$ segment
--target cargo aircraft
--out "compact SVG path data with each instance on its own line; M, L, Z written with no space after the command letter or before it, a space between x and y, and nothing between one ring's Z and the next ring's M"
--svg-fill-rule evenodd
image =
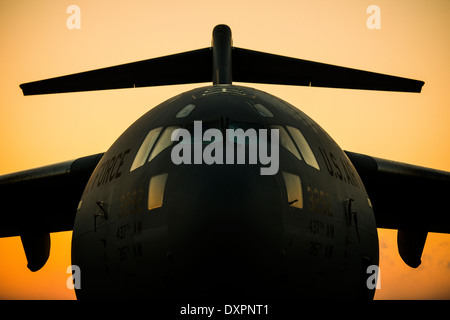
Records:
M374 278L379 260L377 228L398 229L398 250L404 262L414 268L420 265L422 252L428 232L450 233L450 217L445 199L450 193L450 173L387 160L342 150L320 126L300 110L279 98L259 90L232 84L236 82L407 92L420 92L425 82L234 47L229 26L219 25L214 28L211 47L115 66L22 84L23 95L30 95L211 82L213 84L182 93L151 109L127 129L106 152L43 167L0 176L1 203L0 237L20 236L30 271L37 271L47 262L50 249L50 233L72 230L72 263L81 273L76 295L78 299L138 298L162 300L224 298L279 299L326 298L372 299L375 291ZM277 166L271 174L260 174L266 163L250 161L252 143L247 135L232 139L227 135L228 129L241 129L243 133L269 131L278 133L277 141L256 136L258 148L278 143ZM235 161L238 151L225 162L216 157L226 143L246 152L242 161ZM204 152L201 161L173 162L175 148L182 159L192 147ZM206 149L214 144L214 151L215 163L205 162ZM205 139L205 133L212 129L222 137ZM181 129L192 134L190 139L180 139ZM194 130L200 130L203 138L198 142Z

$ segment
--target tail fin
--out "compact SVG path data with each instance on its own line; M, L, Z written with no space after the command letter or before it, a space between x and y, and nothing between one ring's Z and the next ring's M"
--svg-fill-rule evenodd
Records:
M233 47L232 48L231 31L225 24L214 27L212 47L146 60L74 74L19 85L25 95L88 91L167 85L208 82L215 84L231 84L231 80L241 82L294 85L336 88L412 92L420 92L424 82L420 81L343 67Z

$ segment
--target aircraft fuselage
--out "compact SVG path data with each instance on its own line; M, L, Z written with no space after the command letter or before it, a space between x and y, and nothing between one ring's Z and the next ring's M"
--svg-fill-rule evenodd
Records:
M126 130L105 154L90 178L78 207L73 232L72 261L82 272L81 289L76 290L77 298L147 298L162 299L233 298L246 297L266 299L333 298L373 297L374 291L367 288L367 266L378 265L378 239L375 219L367 193L355 169L343 151L323 129L301 111L280 99L259 90L235 85L215 85L191 90L166 101L149 111ZM243 163L190 163L174 164L173 149L183 143L193 147L199 141L173 141L167 139L179 128L194 134L194 121L201 121L203 131L214 128L223 133L222 140L247 150ZM261 174L261 168L269 166L248 161L251 141L227 140L226 129L279 129L278 171L274 174ZM213 144L201 141L202 152ZM258 146L271 140L262 140L258 137ZM217 155L209 149L209 155Z

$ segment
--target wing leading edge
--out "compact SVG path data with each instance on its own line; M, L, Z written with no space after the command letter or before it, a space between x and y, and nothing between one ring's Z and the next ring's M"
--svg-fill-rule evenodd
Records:
M72 230L77 206L86 185L93 171L103 155L98 154L48 166L0 176L0 198L2 202L2 207L0 213L0 237L20 236L22 241L28 262L28 268L33 271L39 270L45 263L48 258L50 246L50 233L55 232Z
M420 265L420 259L428 232L450 233L450 211L446 200L450 192L450 172L442 171L378 158L356 153L345 151L361 178L365 186L373 207L378 228L398 229L398 249L403 260L411 267L416 267Z

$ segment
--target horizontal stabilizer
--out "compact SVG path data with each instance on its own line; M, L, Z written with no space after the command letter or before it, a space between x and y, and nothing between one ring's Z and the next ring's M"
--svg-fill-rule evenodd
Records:
M424 82L410 79L305 60L234 47L232 47L231 31L227 25L219 25L214 28L213 35L213 46L211 47L140 61L53 78L27 83L19 85L25 95L29 95L87 91L154 86L209 82L215 84L230 84L234 81L241 82L288 85L354 89L411 92L420 92Z
M374 90L389 91L412 92L420 92L424 82L420 81L377 73L365 71L316 62L282 56L261 52L238 48L234 48L233 53L233 81L256 83L292 85L335 88Z
M116 89L153 86L209 82L212 78L212 64L207 62L211 60L212 55L210 47L197 50L156 58L99 69L53 78L22 84L20 86L25 96L30 95L60 93Z

